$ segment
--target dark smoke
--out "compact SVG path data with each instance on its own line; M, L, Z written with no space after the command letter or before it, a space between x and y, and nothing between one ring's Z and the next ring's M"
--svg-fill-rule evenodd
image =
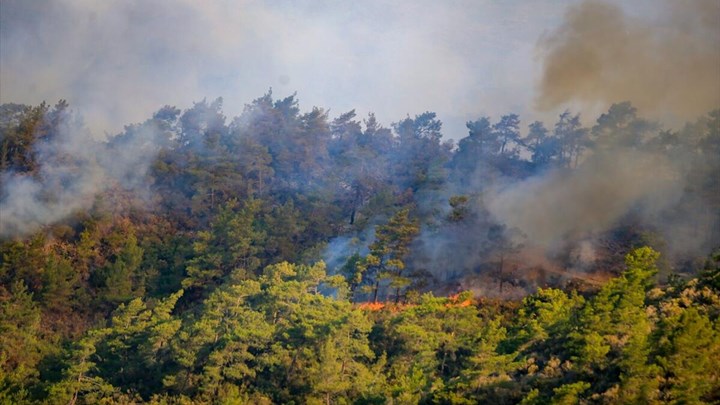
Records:
M657 1L657 7L663 12L660 21L628 17L619 7L599 1L590 0L569 8L563 24L540 41L543 58L543 72L536 105L542 110L549 110L570 102L578 102L590 107L628 100L641 110L667 122L668 118L693 119L720 105L720 3L716 0L679 1Z

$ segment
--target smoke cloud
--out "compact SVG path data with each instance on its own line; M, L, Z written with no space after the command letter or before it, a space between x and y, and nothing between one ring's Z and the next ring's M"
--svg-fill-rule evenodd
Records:
M653 20L647 11L642 18L628 16L620 7L604 2L590 0L569 8L562 25L541 39L540 48L543 59L543 70L537 101L539 109L548 110L572 103L579 103L591 108L601 104L602 109L614 102L628 100L641 110L668 123L668 118L681 119L692 119L720 105L720 2L714 0L680 1L657 1L652 4L661 14Z
M683 183L675 166L665 157L650 153L631 150L617 150L590 156L577 170L569 171L564 169L556 170L540 176L535 176L498 191L489 199L488 207L495 217L509 226L520 229L533 244L551 248L567 238L576 238L605 231L616 225L620 219L633 209L641 211L646 218L654 217L677 202L681 195Z
M240 114L244 104L273 87L280 94L300 93L304 107L323 106L339 112L354 109L362 116L373 110L382 123L422 111L435 111L444 120L448 137L463 137L464 123L478 113L497 114L513 111L524 115L532 95L535 66L532 59L535 41L544 29L557 23L563 14L558 0L538 0L531 3L483 1L380 1L344 2L290 1L267 2L250 0L236 1L153 0L137 1L113 0L3 0L0 9L0 101L34 105L64 98L83 115L94 135L119 132L124 124L139 121L167 102L183 105L206 98L223 97L228 115Z
M54 223L93 206L99 193L115 187L125 190L132 190L135 197L144 197L146 189L146 175L159 147L161 136L159 131L151 125L134 126L133 130L113 139L114 144L95 140L89 131L68 112L61 112L60 124L52 136L38 140L34 146L35 159L40 165L36 174L4 172L0 180L0 237L12 237L25 235L35 231L40 227Z

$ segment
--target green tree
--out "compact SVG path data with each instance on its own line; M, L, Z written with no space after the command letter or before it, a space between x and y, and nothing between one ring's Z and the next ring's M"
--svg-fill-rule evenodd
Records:
M652 323L645 310L645 296L652 283L652 278L657 272L656 261L660 255L649 247L643 247L633 251L626 256L626 271L619 277L608 282L592 300L587 302L580 315L580 328L569 335L574 343L575 360L588 372L596 378L595 390L608 389L619 383L619 401L644 402L654 400L657 393L657 383L655 377L657 370L649 361L650 347L650 336L652 332ZM619 375L619 382L613 379L613 375Z
M410 244L420 231L416 221L409 219L409 209L401 209L384 225L376 226L376 239L370 246L370 252L359 265L364 275L365 283L369 285L372 295L373 302L377 302L380 285L385 280L389 280L389 286L395 290L395 302L399 302L401 296L400 292L412 282L405 274L405 258L409 252Z
M581 402L581 395L591 387L590 383L581 381L569 384L566 384L560 387L554 389L554 395L550 404L557 405L573 405Z
M188 331L183 331L175 347L179 362L183 367L180 373L171 379L176 389L188 389L196 383L199 394L207 400L217 397L228 390L231 384L245 389L256 375L259 367L255 354L264 352L272 339L273 326L266 322L264 314L251 308L247 301L260 293L260 284L255 281L247 280L235 285L227 286L217 290L206 300L199 318Z
M518 311L518 324L521 328L515 334L514 340L525 345L540 343L552 338L562 338L572 331L575 315L584 303L584 298L575 292L568 294L561 290L549 288L551 289L540 289L534 294L523 299L522 306Z
M559 116L559 120L555 125L554 132L554 136L559 142L559 161L564 167L573 168L577 166L580 157L583 151L587 146L587 140L588 130L582 127L579 113L573 116L569 111L565 111Z
M7 403L19 402L25 400L29 389L35 384L39 375L36 367L48 349L41 333L41 311L33 300L33 294L29 292L23 281L17 280L12 285L9 294L0 294L0 401Z
M628 102L612 104L607 113L602 114L597 120L596 125L592 127L591 134L597 147L604 149L621 147L630 148L640 148L649 140L652 133L658 130L658 125L637 117L637 109Z
M212 223L210 231L202 231L198 232L196 241L193 246L195 257L188 261L186 272L187 276L182 282L183 288L194 288L200 290L207 290L220 284L223 278L234 272L242 274L250 275L257 269L260 264L259 256L265 235L259 228L257 221L262 201L250 199L245 201L241 209L237 209L238 203L232 200L224 205Z
M447 143L441 143L442 122L436 118L436 113L426 112L413 118L409 117L392 125L397 135L397 145L394 156L393 181L402 189L409 189L416 193L422 189L427 190L436 189L442 185L447 175L444 167L451 157L450 152L452 145Z
M462 370L462 375L456 386L457 391L473 397L479 402L498 402L498 398L507 401L507 396L514 396L507 391L512 391L512 374L523 365L517 358L517 353L512 352L508 353L501 349L502 343L508 338L507 329L503 324L502 318L497 317L482 323L474 349L468 360L470 364Z
M543 123L538 120L529 125L529 130L528 134L523 140L523 144L529 149L532 154L532 162L541 168L549 165L558 158L560 151L560 143L557 137L547 135L548 131L545 127Z
M369 346L367 338L372 325L364 314L357 310L338 312L340 324L317 350L317 367L309 371L313 392L326 404L345 399L371 397L378 394L374 391L377 377L367 363L375 357Z
M387 181L389 168L388 155L392 152L394 143L389 129L380 127L372 113L365 122L365 131L361 127L360 123L354 120L355 114L354 110L337 117L331 124L332 136L328 149L335 168L337 187L341 205L349 212L349 224L354 225L358 213L362 207L366 205L374 194L384 187L383 183Z
M143 249L138 246L137 239L133 231L126 234L119 234L113 236L126 238L121 243L121 249L115 256L113 260L106 264L99 272L97 276L97 282L99 291L98 296L98 301L101 305L114 307L121 303L126 302L136 297L144 295L144 283L143 276L140 272L140 267L143 257Z
M47 258L45 253L46 239L43 234L37 234L25 241L19 240L5 242L2 247L2 262L0 266L0 278L3 286L11 286L15 281L22 280L25 285L31 292L38 293L41 291L43 282L43 270L45 266Z
M48 403L57 404L90 404L99 403L104 399L111 397L113 393L117 392L116 388L97 375L98 371L96 365L96 343L104 337L108 330L100 329L90 332L78 341L74 343L68 359L66 361L68 366L63 372L63 379L49 387Z
M520 143L519 124L520 122L517 114L509 114L501 117L500 121L493 126L493 130L497 133L497 138L500 144L500 155L508 154L512 156L518 153L516 148L510 148L510 146L519 145Z
M106 383L124 392L128 392L148 398L150 394L162 388L163 371L172 365L169 343L180 328L180 321L171 314L178 300L183 294L182 290L156 303L150 308L142 299L137 298L118 306L111 317L108 327L91 330L72 355L68 363L66 382L81 378L78 373L82 372L82 378L87 378L91 385Z
M309 246L304 244L308 242L303 240L304 232L307 227L307 218L303 218L303 214L301 210L295 207L295 204L291 200L283 204L274 206L271 211L265 214L263 218L267 236L264 245L264 252L267 262L272 263L284 261L297 262L303 250Z
M683 310L680 314L668 317L661 322L660 338L658 344L659 353L658 362L662 370L662 378L663 400L672 403L696 403L711 402L709 398L711 394L717 399L720 382L720 373L717 369L715 360L720 358L720 335L717 322L713 323L707 316L700 313L696 308L691 307Z
M83 316L90 304L89 296L85 291L85 285L81 282L80 273L73 266L70 260L55 253L50 253L43 270L42 288L38 295L39 301L43 308L45 322L55 330L67 335L81 331Z

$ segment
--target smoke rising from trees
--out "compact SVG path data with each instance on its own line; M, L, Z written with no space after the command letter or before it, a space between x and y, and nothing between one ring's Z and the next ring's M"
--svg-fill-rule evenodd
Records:
M519 228L532 243L544 246L552 246L567 237L603 232L613 226L632 209L640 210L646 218L658 219L657 214L676 203L682 190L683 182L673 163L664 157L640 151L619 151L591 156L572 172L564 170L555 170L514 183L491 196L489 210L500 220L509 226Z
M719 4L704 0L694 2L549 0L367 1L358 2L181 0L0 0L0 403L136 404L235 403L720 403L720 369L711 365L720 355L720 107L717 24ZM541 28L560 26L540 40L541 64L529 61ZM532 112L533 84L539 83L538 113Z
M108 142L97 141L62 101L52 109L42 106L37 108L37 121L33 123L38 140L27 150L14 153L32 155L32 173L19 171L15 168L3 171L0 180L0 237L10 237L29 234L44 226L53 224L81 211L90 209L99 195L115 187L130 191L139 199L149 198L146 174L155 158L161 144L162 130L150 119L143 125L128 125L123 135L114 137ZM19 135L9 123L4 123L2 142L6 145L14 143ZM48 127L47 132L41 135L42 127ZM18 144L7 149L21 149Z

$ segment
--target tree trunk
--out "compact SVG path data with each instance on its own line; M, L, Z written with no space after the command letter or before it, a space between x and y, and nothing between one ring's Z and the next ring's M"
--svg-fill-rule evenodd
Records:
M400 287L397 287L395 290L395 302L396 306L399 302L400 296ZM402 270L398 272L398 277L401 277L402 273Z
M443 350L443 357L442 359L440 371L441 375L443 375L445 367L447 356L447 350Z
M500 284L499 289L500 293L502 293L503 289L503 276L504 258L504 254L501 254L500 259L498 276Z
M73 395L69 403L69 405L74 405L77 401L79 393L79 388L76 387L76 388L73 393ZM82 373L80 373L77 380L78 386L80 385L82 378Z
M360 198L361 196L360 187L355 187L355 196L352 205L352 209L350 219L350 225L353 225L355 221L356 211L361 199Z
M285 378L285 382L286 386L289 383L291 374L292 374L296 365L297 359L300 349L297 349L294 354L289 368L288 369Z
M263 188L264 188L264 184L263 177L261 169L258 173L258 193L261 193Z

